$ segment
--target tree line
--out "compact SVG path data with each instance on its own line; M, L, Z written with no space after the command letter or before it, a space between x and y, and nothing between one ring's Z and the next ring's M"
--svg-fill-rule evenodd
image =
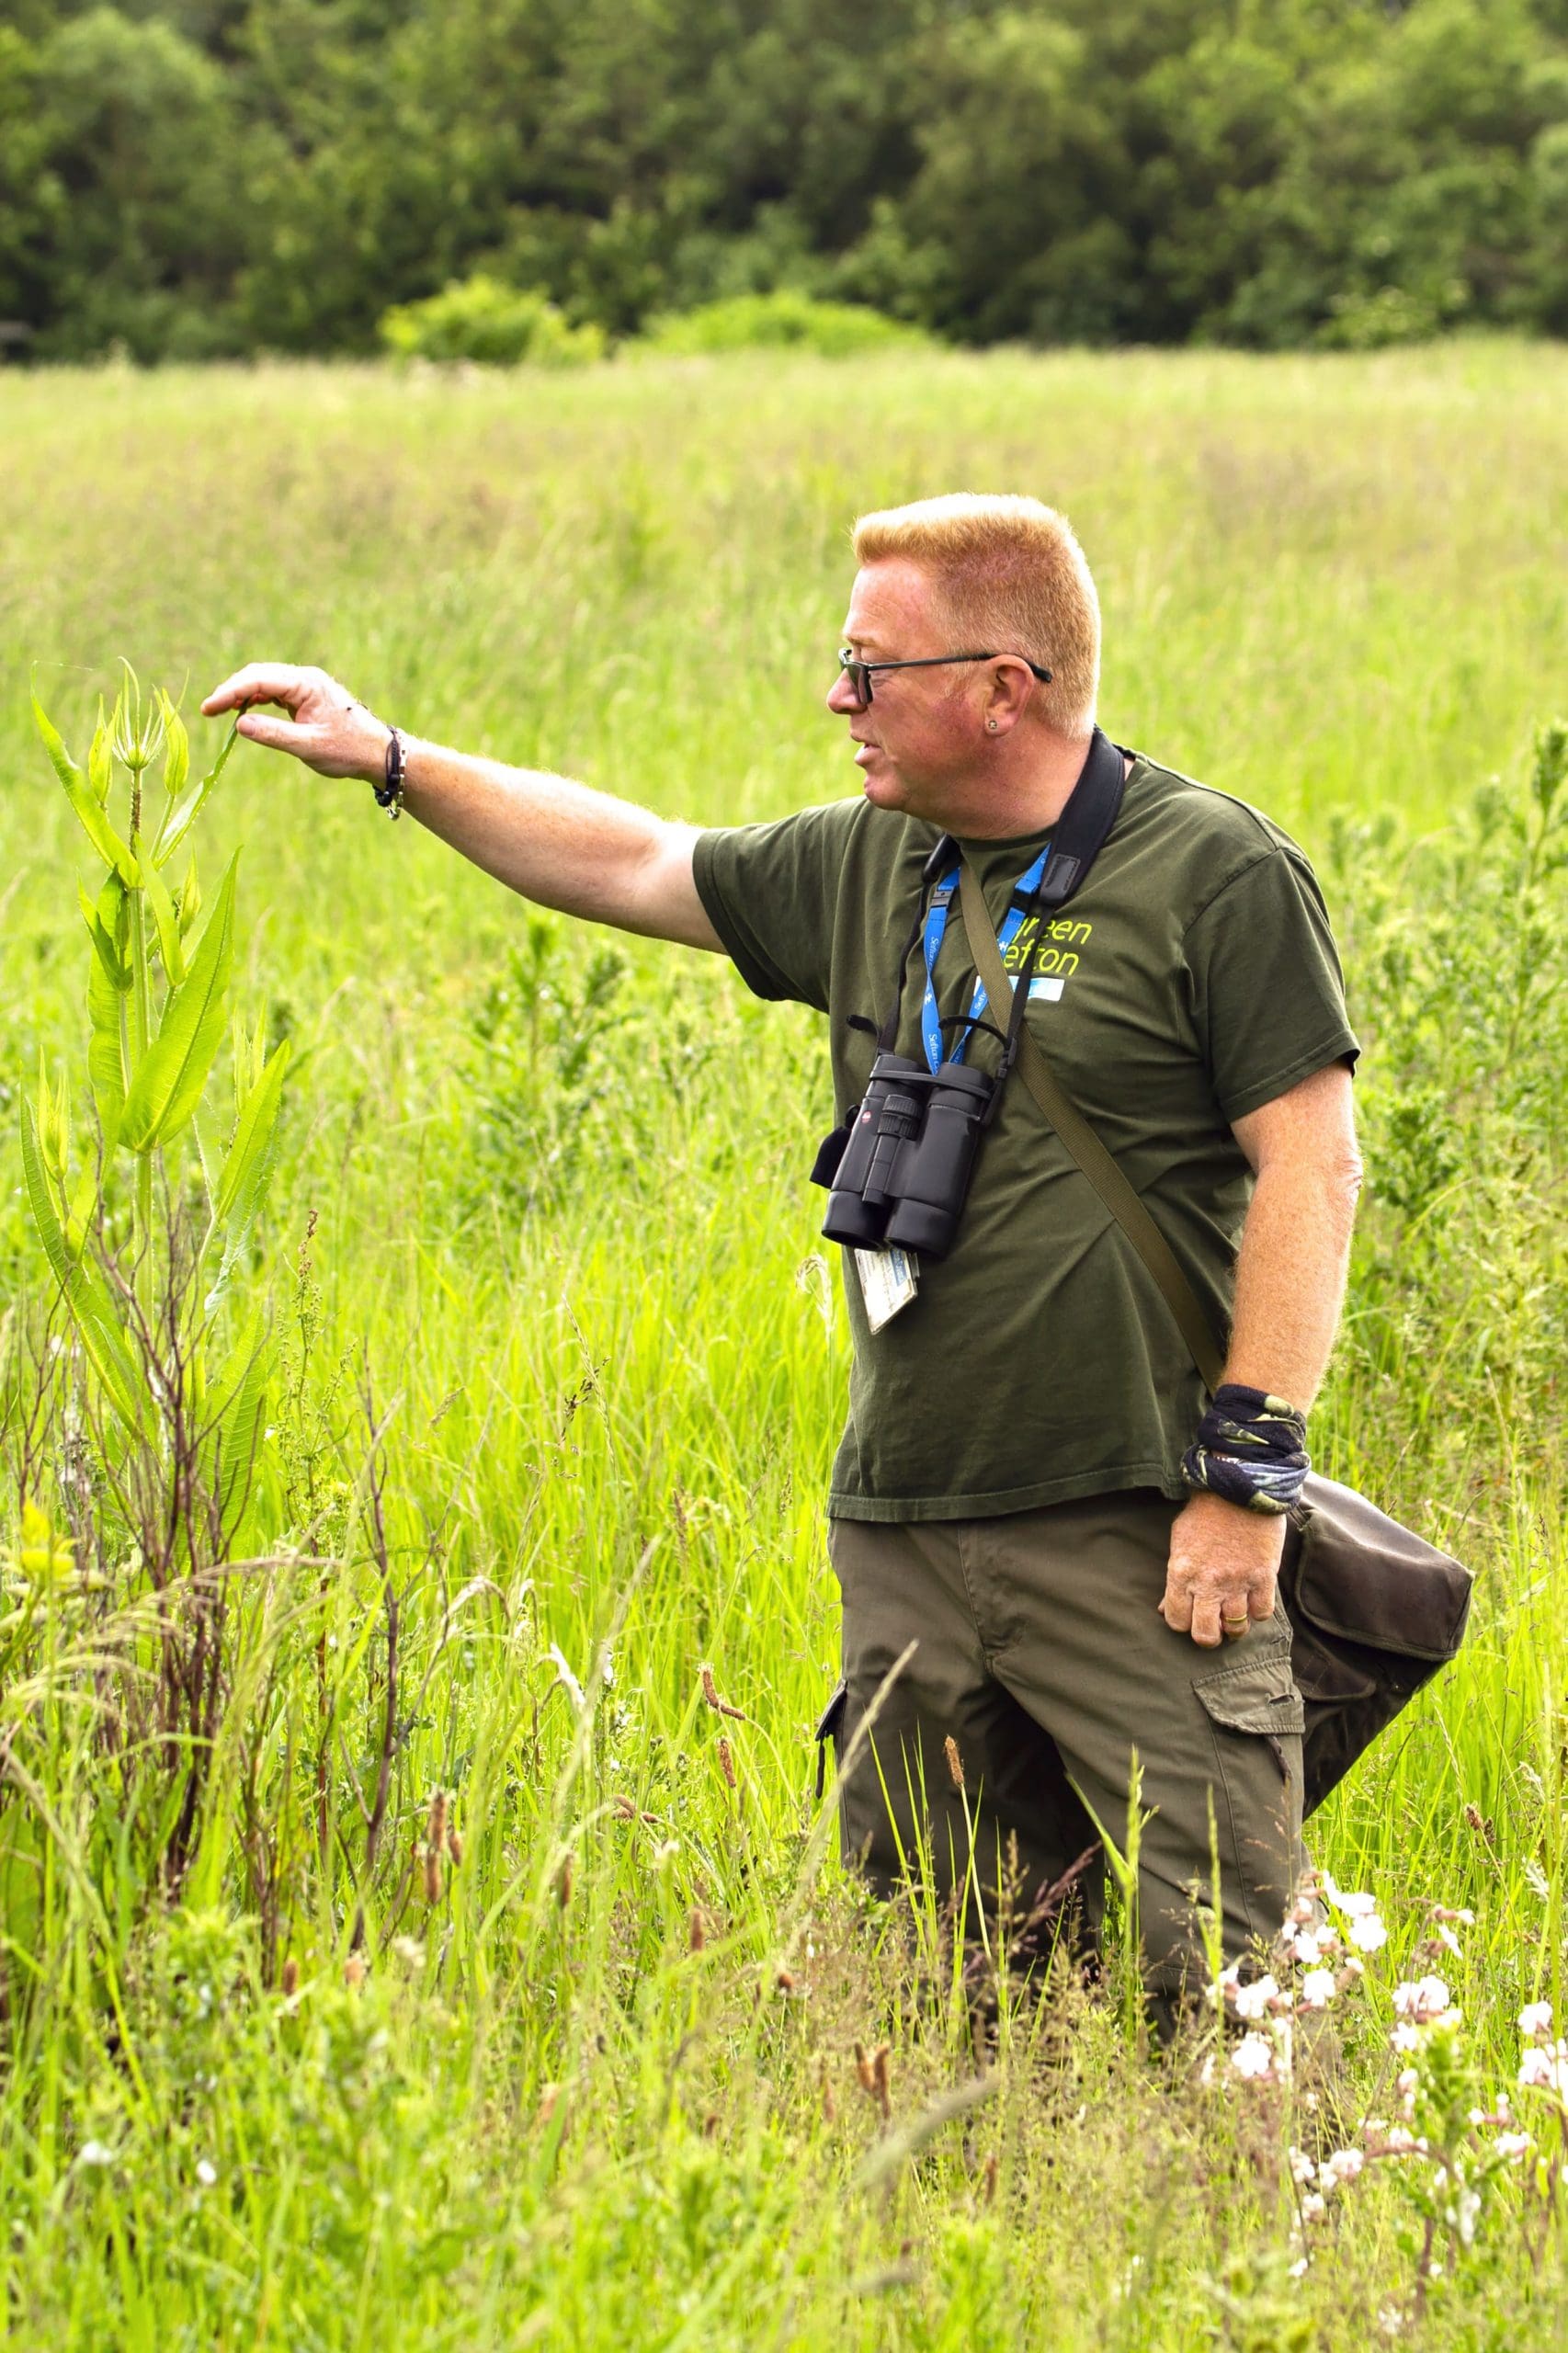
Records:
M655 314L780 285L873 306L950 339L1366 347L1473 324L1568 333L1568 0L165 0L164 6L10 0L0 31L0 332L6 350L77 359L121 347L139 359L373 349L381 313L478 272L549 295L574 323L627 336Z

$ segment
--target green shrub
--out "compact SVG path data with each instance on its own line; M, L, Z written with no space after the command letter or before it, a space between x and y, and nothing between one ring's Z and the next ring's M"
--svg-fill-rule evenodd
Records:
M744 294L652 321L643 340L646 348L683 355L717 353L754 347L794 347L835 358L897 346L926 347L929 340L916 330L863 305L820 301L791 288L767 293Z
M483 273L449 284L439 293L416 302L393 306L383 313L377 328L381 341L396 357L448 362L466 360L502 366L523 363L553 367L585 364L603 357L605 338L598 326L574 327L540 290L510 287Z

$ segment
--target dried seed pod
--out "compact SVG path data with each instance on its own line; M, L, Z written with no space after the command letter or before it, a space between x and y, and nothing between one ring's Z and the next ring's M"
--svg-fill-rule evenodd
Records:
M788 1968L781 1967L777 1971L776 1983L778 1990L788 1995L796 1991L797 1981L794 1975Z
M699 1670L704 1699L710 1708L722 1714L741 1722L750 1721L742 1710L722 1699L718 1693L712 1668L706 1663Z

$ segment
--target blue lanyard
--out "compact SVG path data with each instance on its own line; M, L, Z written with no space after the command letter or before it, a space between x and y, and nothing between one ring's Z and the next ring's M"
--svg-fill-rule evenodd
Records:
M960 870L956 863L933 893L924 928L924 953L926 976L921 1015L922 1041L928 1066L934 1074L944 1060L961 1063L972 1030L960 1029L951 1047L945 1047L936 993L935 972ZM1018 900L1030 898L1038 890L1051 852L1049 844L1020 878L997 942L1005 961L1028 911ZM971 1023L983 1018L988 1001L984 985L977 977L968 1016Z

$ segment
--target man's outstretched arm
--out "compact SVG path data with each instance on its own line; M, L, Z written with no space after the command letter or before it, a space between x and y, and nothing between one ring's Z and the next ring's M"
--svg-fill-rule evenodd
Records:
M570 779L462 754L407 735L403 805L420 823L481 868L531 901L585 919L712 951L722 948L697 892L691 861L697 828L672 822ZM291 755L320 775L381 782L390 731L324 671L263 663L239 670L210 693L200 707L207 717L239 709L239 732L250 741ZM261 714L256 704L280 707L283 719Z

